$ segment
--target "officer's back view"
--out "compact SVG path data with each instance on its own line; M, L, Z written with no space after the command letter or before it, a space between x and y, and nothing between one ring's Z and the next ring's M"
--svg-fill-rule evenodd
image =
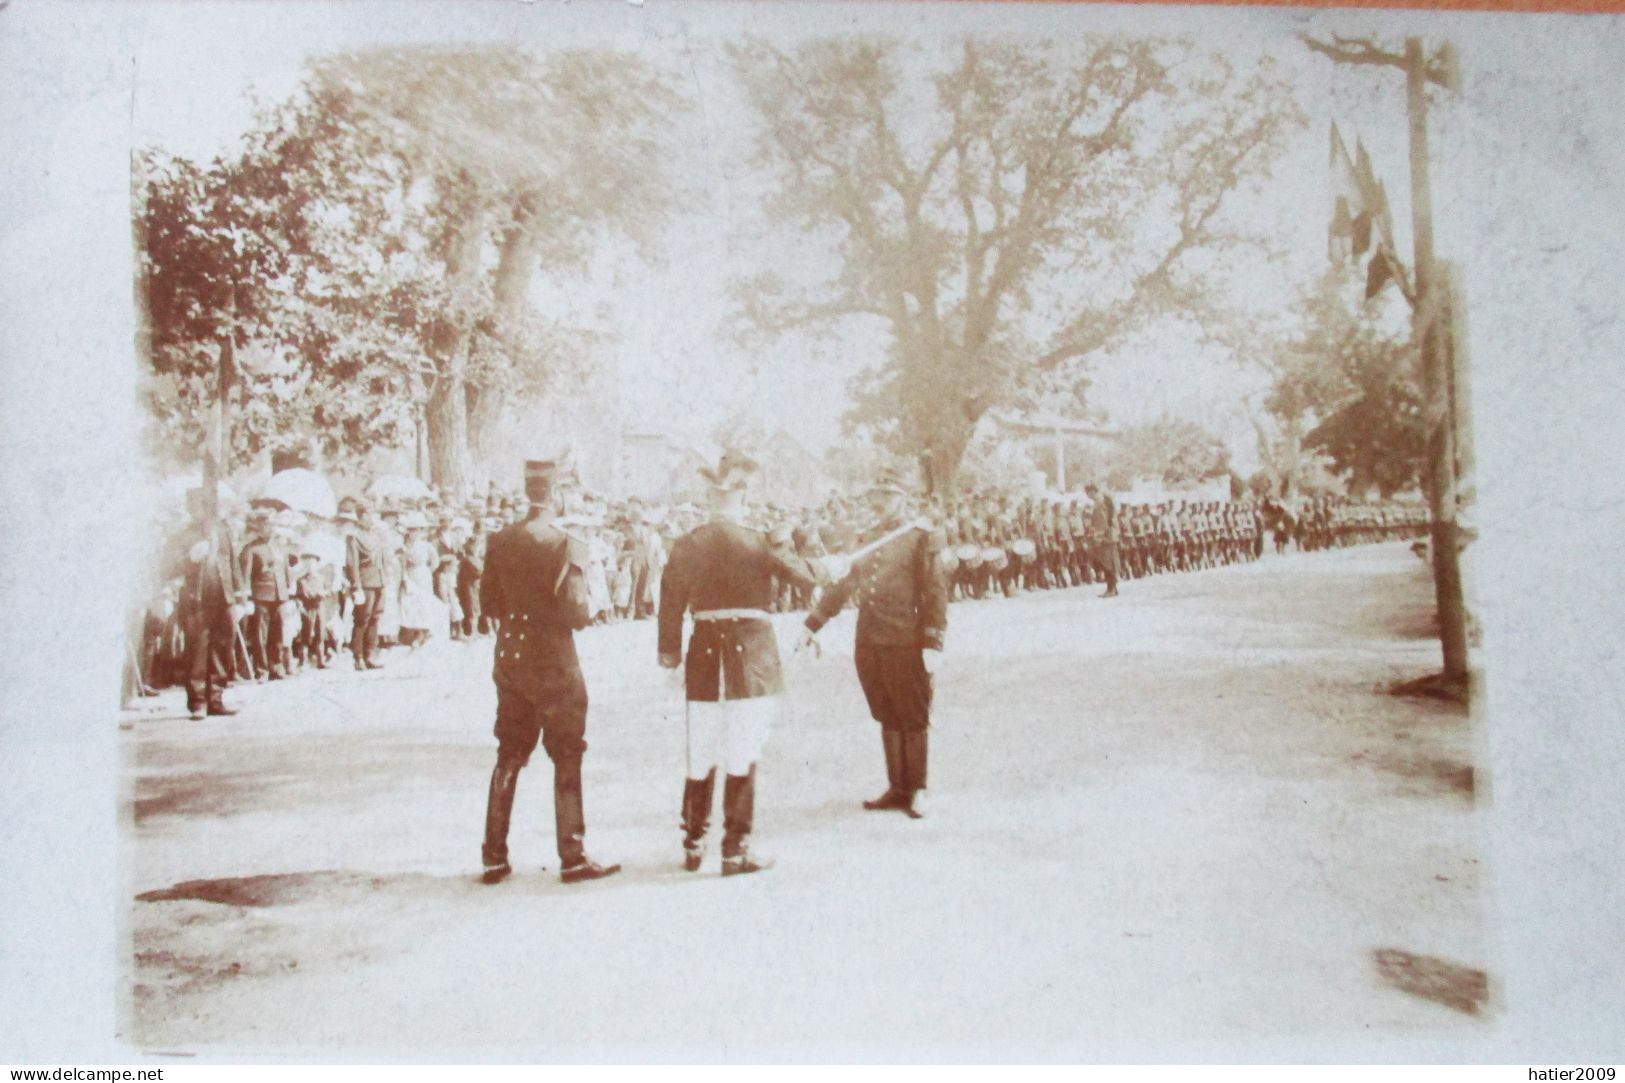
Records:
M482 611L498 623L493 673L498 701L495 732L500 746L490 785L483 852L484 883L495 884L510 874L507 837L518 774L540 741L554 766L554 804L561 877L567 884L618 873L620 865L598 865L586 855L581 773L588 697L573 641L574 631L589 624L586 580L587 544L553 524L557 468L552 462L530 461L524 469L529 515L490 538L480 591Z

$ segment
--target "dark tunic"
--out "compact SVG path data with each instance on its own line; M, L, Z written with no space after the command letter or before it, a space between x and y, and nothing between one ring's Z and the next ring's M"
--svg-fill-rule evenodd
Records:
M847 575L827 591L805 625L815 633L849 601L855 599L859 610L855 639L854 662L872 717L888 730L919 731L928 728L933 682L924 667L923 649L942 649L946 628L948 588L940 555L945 538L941 532L921 529L906 532L855 562ZM886 525L871 533L882 538L899 524Z
M590 622L585 575L587 545L546 522L530 521L511 525L489 539L480 590L482 611L499 622L493 676L499 696L495 732L504 755L526 762L540 740L552 760L579 759L586 749L585 732L588 697L572 634Z
M674 666L683 655L682 630L685 613L705 614L732 611L761 611L762 616L743 615L728 619L695 619L688 645L685 672L686 699L697 702L745 699L778 694L783 688L781 664L773 627L764 615L778 589L774 579L810 589L816 581L810 563L796 555L787 543L774 544L765 534L719 518L699 526L676 541L663 574L658 621L658 654L663 665Z
M911 530L855 562L845 577L827 590L805 625L815 633L855 597L859 611L856 635L857 643L941 650L947 624L947 585L939 555L945 538L939 531ZM874 531L876 538L890 532L895 526Z

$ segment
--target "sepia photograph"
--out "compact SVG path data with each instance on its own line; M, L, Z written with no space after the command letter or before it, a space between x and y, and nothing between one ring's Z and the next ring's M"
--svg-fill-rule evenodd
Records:
M74 673L78 744L100 774L35 770L107 835L106 932L89 939L109 1029L87 1045L135 1061L1468 1062L1531 1055L1524 1014L1563 970L1567 1049L1617 1062L1625 935L1617 911L1538 919L1531 860L1506 834L1528 829L1617 902L1620 830L1599 805L1569 825L1544 773L1516 766L1546 738L1617 780L1616 623L1596 627L1594 676L1611 736L1537 723L1520 698L1550 639L1513 590L1618 596L1618 501L1576 475L1548 506L1511 490L1570 429L1608 441L1622 390L1555 391L1544 366L1613 338L1622 144L1609 70L1625 38L1618 16L1068 4L618 0L315 4L0 5L0 33L35 96L58 64L112 108L68 112L35 144L7 128L7 146L49 185L20 188L3 260L14 272L50 246L69 192L115 242L84 263L106 305L73 310L107 347L81 365L25 377L109 411L7 408L8 441L57 443L67 465L7 482L28 508L90 473L107 491L101 553L62 541L56 574L96 581L101 668ZM44 692L51 636L10 657L5 714L18 733ZM1571 577L1549 535L1596 546L1600 580ZM1538 958L1545 933L1575 935L1586 971ZM8 831L57 814L16 796ZM0 1060L59 1046L18 1034Z

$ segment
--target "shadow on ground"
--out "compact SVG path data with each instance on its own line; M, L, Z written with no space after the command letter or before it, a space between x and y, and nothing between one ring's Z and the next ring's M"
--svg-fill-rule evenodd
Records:
M1468 1015L1478 1015L1487 1005L1489 994L1486 972L1432 956L1419 955L1397 949L1386 948L1373 951L1373 958L1380 976L1386 983L1411 995L1436 1002Z

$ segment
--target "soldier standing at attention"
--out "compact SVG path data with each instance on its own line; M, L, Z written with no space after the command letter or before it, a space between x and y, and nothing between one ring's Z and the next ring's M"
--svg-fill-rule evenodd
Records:
M757 464L733 451L725 452L717 469L700 471L710 487L711 517L675 541L661 579L658 621L658 662L673 672L685 662L682 637L684 615L692 611L693 622L683 674L686 704L686 775L682 806L684 867L696 872L703 862L718 763L724 766L722 868L724 877L769 869L773 861L751 851L758 760L778 713L783 684L777 641L768 613L780 582L809 591L817 580L812 565L795 555L785 531L778 538L744 526L744 493Z
M1090 483L1084 490L1093 503L1090 515L1090 525L1096 560L1108 587L1101 597L1109 598L1118 596L1119 527L1116 501L1109 493L1102 493L1096 484Z
M575 647L574 632L590 623L585 575L587 543L554 526L556 466L552 462L528 461L524 469L529 515L490 538L480 590L482 611L498 622L493 675L497 691L497 762L491 777L483 849L483 883L494 884L510 875L507 839L517 779L540 740L554 767L554 812L562 881L572 883L608 876L621 870L619 865L598 865L586 855L581 773L588 698Z
M352 626L351 647L355 668L359 670L383 668L376 658L384 579L385 544L380 534L376 517L370 505L361 501L348 499L340 504L339 520L346 524L346 578L352 593Z
M257 507L249 519L253 538L241 553L241 579L249 588L254 611L250 619L250 643L257 680L281 680L287 675L287 662L284 638L283 604L292 596L287 552L273 531L271 511Z
M827 589L816 608L806 619L802 645L816 646L816 634L854 595L859 609L854 649L857 673L873 718L880 723L889 786L882 796L863 804L869 810L898 809L917 819L923 817L928 774L928 732L933 678L943 647L947 621L948 590L940 554L944 537L922 523L908 524L903 518L906 491L896 473L885 470L871 487L868 495L879 520L864 543L878 546L853 562L847 575Z
M238 634L236 619L249 607L247 587L242 580L228 528L210 514L206 489L191 489L187 494L187 505L191 520L188 530L177 542L179 551L171 554L171 569L183 579L176 612L185 635L186 697L190 717L196 721L208 716L234 716L238 711L225 705L223 695L229 679Z

